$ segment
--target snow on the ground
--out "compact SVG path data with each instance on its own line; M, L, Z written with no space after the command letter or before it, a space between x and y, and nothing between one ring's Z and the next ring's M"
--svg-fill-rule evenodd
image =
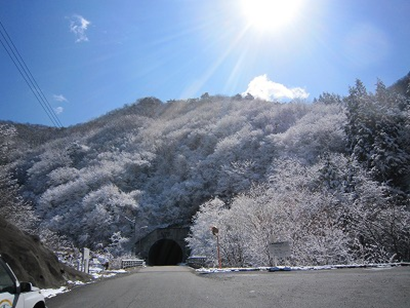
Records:
M51 298L56 296L56 295L64 293L69 291L68 290L67 287L61 287L57 289L41 289L41 291L42 295L46 298Z
M70 291L72 287L82 285L89 284L94 282L98 279L103 278L107 278L112 277L118 274L127 273L127 271L122 269L119 270L101 271L100 270L96 271L90 269L90 275L95 279L92 281L87 283L80 281L67 281L68 286L63 286L59 288L55 289L41 289L41 292L45 298L51 298L58 295L59 294L65 293Z
M201 268L196 270L197 272L202 273L221 273L229 272L252 271L267 271L271 272L282 271L294 271L317 270L327 270L347 268L387 268L391 267L400 266L400 263L387 263L383 264L363 264L341 265L335 265L313 266L286 266L264 267L242 268Z
M112 277L118 274L125 273L128 271L122 269L120 270L111 270L107 272L94 272L90 274L95 278L93 279L106 278Z

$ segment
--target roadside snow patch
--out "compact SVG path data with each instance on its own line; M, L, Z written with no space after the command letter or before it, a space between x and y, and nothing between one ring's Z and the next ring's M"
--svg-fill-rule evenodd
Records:
M256 271L267 271L271 272L284 271L295 271L318 270L330 270L348 268L369 268L378 269L389 268L399 266L405 266L400 263L386 263L384 264L363 264L341 265L335 265L313 266L285 266L265 267L243 268L221 268L223 269L215 268L204 268L196 269L197 272L202 273L220 273L233 272Z
M68 287L61 287L57 289L41 289L41 291L42 295L46 298L51 298L57 296L59 294L65 293L69 291L67 288Z

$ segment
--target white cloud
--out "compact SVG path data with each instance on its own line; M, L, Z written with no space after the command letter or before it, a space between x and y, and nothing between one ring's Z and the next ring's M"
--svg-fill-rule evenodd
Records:
M54 94L53 96L53 100L60 103L67 103L68 101L62 94L58 95ZM64 111L64 108L61 106L57 106L59 107L54 108L54 111L57 115L60 114Z
M60 106L61 107L58 107L54 108L54 110L57 115L62 113L64 110L64 108Z
M81 42L88 41L88 38L86 34L86 31L91 22L87 20L83 17L80 15L73 15L69 18L70 22L70 32L72 32L75 34L77 43Z
M309 95L305 89L299 87L293 88L289 88L282 84L274 82L268 79L267 75L265 74L260 76L255 77L248 85L247 90L243 94L244 96L248 93L257 98L270 101L279 100L279 101L299 98L302 99L306 99Z
M64 96L60 94L61 95L55 95L54 93L53 98L54 100L58 102L68 102L68 101Z

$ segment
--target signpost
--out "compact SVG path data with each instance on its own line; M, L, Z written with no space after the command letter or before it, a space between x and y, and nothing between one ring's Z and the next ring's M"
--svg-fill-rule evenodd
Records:
M287 241L283 242L275 242L269 243L269 250L270 254L274 256L274 261L276 267L277 265L277 259L281 258L283 259L289 257L291 253L290 243Z
M83 255L84 267L84 271L85 273L89 273L89 267L90 253L90 249L85 247L84 246Z
M219 229L217 227L213 226L212 225L211 230L214 236L216 236L217 242L217 252L218 264L220 270L222 268L221 259L220 251L219 236Z

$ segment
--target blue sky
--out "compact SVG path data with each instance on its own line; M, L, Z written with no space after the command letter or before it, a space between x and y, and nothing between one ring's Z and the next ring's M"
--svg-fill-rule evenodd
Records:
M250 18L241 0L46 0L0 0L0 20L62 124L68 126L85 122L147 96L155 96L165 102L171 99L199 97L203 93L227 95L249 92L267 99L285 101L293 97L306 98L309 102L325 91L345 95L359 77L371 92L379 77L387 86L410 72L410 0L297 0L299 5L286 23L258 26L255 20ZM9 57L5 49L0 44L0 119L26 123L53 125ZM285 8L275 5L264 12L280 13L276 19L285 14Z

